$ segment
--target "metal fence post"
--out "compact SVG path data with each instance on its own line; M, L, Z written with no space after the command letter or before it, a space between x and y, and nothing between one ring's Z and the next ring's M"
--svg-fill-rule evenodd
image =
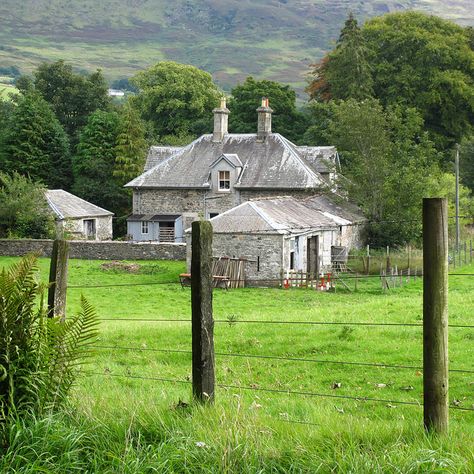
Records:
M213 330L214 326L212 303L212 224L207 221L192 222L192 245L191 278L192 322L192 374L193 394L195 399L201 402L212 402L214 398L215 383Z
M439 433L446 433L448 429L448 296L448 238L447 215L447 200L443 198L424 198L423 203L423 366L424 411L424 425L427 430Z

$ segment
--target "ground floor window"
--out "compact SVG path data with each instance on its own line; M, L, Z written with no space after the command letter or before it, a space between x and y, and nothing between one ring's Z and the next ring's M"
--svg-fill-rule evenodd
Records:
M141 224L141 233L144 234L148 234L149 232L149 222L147 221L142 221Z
M295 262L295 253L296 252L292 251L290 253L290 270L294 270Z
M209 219L211 219L219 215L219 213L214 212L210 212L209 215Z

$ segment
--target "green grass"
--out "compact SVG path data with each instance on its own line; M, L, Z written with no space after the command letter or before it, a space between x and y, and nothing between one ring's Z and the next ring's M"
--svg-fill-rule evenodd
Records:
M12 94L13 95L18 94L18 89L14 86L10 84L2 83L0 81L0 99L10 99Z
M348 324L325 326L263 324L267 321L383 322L420 323L422 311L422 279L384 294L377 279L359 281L357 292L324 293L302 289L245 289L214 292L214 316L217 321L215 327L217 384L360 397L352 400L217 387L215 407L203 408L193 406L190 392L191 356L187 353L139 351L145 349L189 351L191 346L190 320L190 290L173 283L184 269L182 262L145 262L141 273L133 274L101 270L101 262L72 260L69 269L68 313L76 312L81 293L95 306L101 319L116 319L101 322L99 346L113 349L98 349L86 370L100 375L82 376L73 394L70 413L22 427L12 427L13 446L0 464L0 471L25 472L42 469L64 473L64 465L81 472L401 472L471 472L474 468L474 414L458 410L451 410L451 435L446 438L427 437L422 430L422 406L404 406L396 401L422 402L422 340L421 327L353 327ZM450 323L472 324L474 297L472 277L450 277ZM472 370L474 329L450 329L450 368ZM462 407L471 408L474 403L474 376L455 372L450 374L450 401L459 400ZM232 357L228 353L412 366L408 369ZM77 288L73 286L160 282L164 284L126 287ZM132 379L123 375L164 378L180 382L169 382ZM141 318L158 319L179 319L183 322L141 322ZM48 259L40 259L41 275L47 276ZM395 401L379 403L362 400L366 397ZM0 258L0 266L10 264L14 258ZM474 266L465 266L463 272L474 272ZM263 321L249 325L242 320ZM136 321L118 321L129 317ZM119 347L138 348L131 351Z

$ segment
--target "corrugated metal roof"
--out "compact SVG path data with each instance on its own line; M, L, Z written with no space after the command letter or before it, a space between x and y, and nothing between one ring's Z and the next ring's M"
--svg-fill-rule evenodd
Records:
M113 215L113 213L80 198L64 190L59 189L57 190L49 190L45 191L45 194L48 204L59 219L76 218L82 218Z
M268 199L262 199L246 202L211 219L213 227L215 233L289 233L294 234L324 228L336 228L342 225L348 225L365 220L362 216L351 211L351 215L339 205L334 204L329 196L316 196L303 201L298 200L292 197L280 197Z
M256 134L229 134L224 136L222 142L213 142L212 135L204 135L162 161L152 168L127 184L126 187L163 188L209 188L209 166L221 155L237 155L243 165L243 169L236 187L241 188L278 189L312 189L319 188L324 182L322 177L302 155L292 143L277 133L273 133L262 142L257 140Z

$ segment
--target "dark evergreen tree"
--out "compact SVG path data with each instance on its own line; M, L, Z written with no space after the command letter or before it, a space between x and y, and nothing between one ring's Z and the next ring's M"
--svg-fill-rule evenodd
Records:
M87 123L81 132L76 154L73 158L74 183L73 192L84 199L115 213L116 218L120 218L128 212L131 204L131 200L128 193L123 187L123 183L119 184L113 175L116 155L116 150L119 132L120 120L117 113L98 110L90 115ZM116 227L113 234L117 235Z
M123 106L119 127L119 133L117 139L117 145L115 149L116 156L113 174L119 183L124 184L139 175L143 170L145 162L147 150L147 144L145 138L145 128L137 111L128 102Z
M69 189L72 182L72 173L68 138L47 102L38 93L30 92L17 99L17 105L12 112L3 139L2 154L0 158L0 169L5 172L10 173L15 171L26 176L30 176L33 180L42 182L50 188L60 188Z
M373 81L368 60L369 52L357 22L351 12L341 32L335 49L315 67L314 73L316 77L314 82L309 86L308 91L313 98L324 99L342 99L353 98L357 100L362 100L373 96Z

